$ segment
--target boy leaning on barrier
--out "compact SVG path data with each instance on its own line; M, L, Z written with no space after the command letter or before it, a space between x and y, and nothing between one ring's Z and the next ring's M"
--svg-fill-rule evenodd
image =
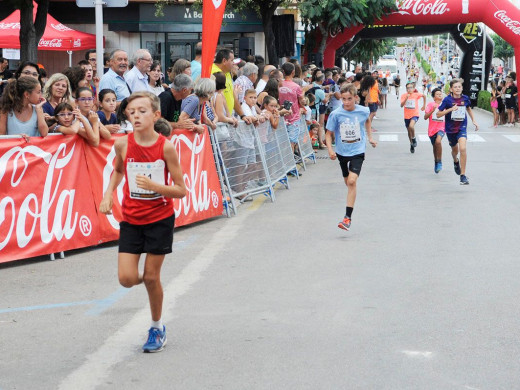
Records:
M154 131L154 125L161 116L159 99L150 92L137 92L128 97L126 112L133 126L133 132L116 140L114 146L116 153L112 177L100 205L100 212L110 215L113 203L113 193L124 176L125 180L123 193L122 212L123 220L120 224L120 232L118 262L118 274L120 283L125 287L130 287L144 282L148 293L152 319L147 342L143 346L144 352L160 352L166 343L166 331L161 319L163 294L160 278L160 272L166 254L172 251L173 234L175 217L172 198L184 198L186 191L178 156L174 147L165 137ZM141 253L146 253L144 273L140 276L138 268ZM168 174L170 175L174 185L168 185Z
M368 108L355 104L357 96L357 88L352 84L347 84L340 89L342 106L333 111L329 116L326 126L326 145L329 153L329 157L333 160L338 159L342 172L343 177L348 189L346 205L346 212L344 218L339 222L338 227L348 231L351 225L351 219L357 192L357 181L365 158L366 140L374 147L378 144L372 139L371 123L369 118L370 112ZM332 134L334 134L336 142L335 151L332 147Z

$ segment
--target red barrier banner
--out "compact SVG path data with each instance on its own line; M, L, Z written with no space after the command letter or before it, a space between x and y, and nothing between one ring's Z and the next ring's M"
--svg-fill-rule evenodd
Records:
M102 140L98 148L89 147L79 136L49 136L45 138L31 138L28 144L22 139L1 139L0 144L0 262L4 262L84 247L119 239L119 222L121 218L122 182L114 195L113 215L108 216L98 212L98 208L111 177L115 155L113 146L116 135L112 140ZM176 219L175 226L181 226L223 214L222 193L216 170L209 134L200 135L187 131L178 131L169 140L177 150L187 191L186 197L174 201Z
M0 158L0 262L3 262L94 245L98 243L97 213L91 198L91 191L84 154L85 143L81 138L74 136L51 136L44 138L31 138L28 144L22 139L5 139L1 141Z

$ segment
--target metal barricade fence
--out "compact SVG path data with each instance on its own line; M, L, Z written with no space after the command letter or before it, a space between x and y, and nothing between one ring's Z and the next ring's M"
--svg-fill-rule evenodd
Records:
M209 130L214 159L217 172L221 186L222 192L222 201L227 217L231 217L230 210L236 215L237 213L237 209L234 198L231 196L229 180L227 176L227 171L224 165L222 156L221 145L223 146L229 138L229 131L226 123L217 123L217 128L215 131Z
M280 119L278 127L278 130L274 132L279 146L285 171L287 173L293 173L298 179L297 167L288 133L286 125L284 120Z
M305 159L310 159L316 165L316 156L314 150L312 146L312 140L309 133L305 118L301 118L300 123L300 130L298 142L299 153L303 163L305 163ZM304 164L304 170L306 167Z
M269 137L269 129L267 125L261 135L253 125L248 125L241 120L236 128L220 122L212 137L212 143L217 154L215 158L221 181L225 203L225 207L230 207L236 215L237 211L235 199L243 203L254 195L265 193L273 202L275 198L272 182L279 177L271 177L269 165L272 173L277 173L277 166L283 166L280 156L277 160L277 149L273 148L274 142Z
M259 126L257 130L261 141L261 147L262 147L272 187L278 182L282 183L288 190L289 187L289 183L286 170L283 161L281 149L278 141L276 132L283 131L278 127L277 129L273 129L269 122L263 126Z

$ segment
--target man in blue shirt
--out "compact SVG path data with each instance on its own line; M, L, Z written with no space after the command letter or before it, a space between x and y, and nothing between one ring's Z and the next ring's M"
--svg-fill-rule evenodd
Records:
M195 48L195 59L191 61L191 77L194 83L201 75L201 63L202 49L201 42L198 42Z
M99 86L99 91L106 89L110 89L114 91L116 95L117 106L119 107L119 105L124 98L130 96L131 92L124 78L124 74L128 68L128 57L126 52L120 48L115 50L110 53L110 68L101 78Z
M357 94L357 90L353 84L346 84L341 89L341 93L342 107L338 108L330 114L326 126L327 130L325 140L330 159L339 161L345 183L348 189L347 197L346 212L345 216L341 222L339 222L338 227L348 231L351 225L351 217L356 197L357 189L357 180L359 176L365 156L366 143L367 137L370 144L375 148L377 144L372 137L371 123L369 118L370 112L368 108L355 104ZM333 132L335 137L335 151L332 147L332 136Z

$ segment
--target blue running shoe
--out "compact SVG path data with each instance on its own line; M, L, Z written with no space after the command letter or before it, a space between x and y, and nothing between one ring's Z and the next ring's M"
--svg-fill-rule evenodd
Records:
M469 181L465 175L460 175L460 184L463 185L469 185Z
M460 175L461 174L460 163L459 161L455 162L454 163L454 170L457 175Z
M442 169L442 162L435 162L435 165L434 170L437 175Z
M147 342L142 347L144 352L152 353L162 351L167 342L165 326L164 325L162 331L157 328L151 327L149 330L149 334Z

